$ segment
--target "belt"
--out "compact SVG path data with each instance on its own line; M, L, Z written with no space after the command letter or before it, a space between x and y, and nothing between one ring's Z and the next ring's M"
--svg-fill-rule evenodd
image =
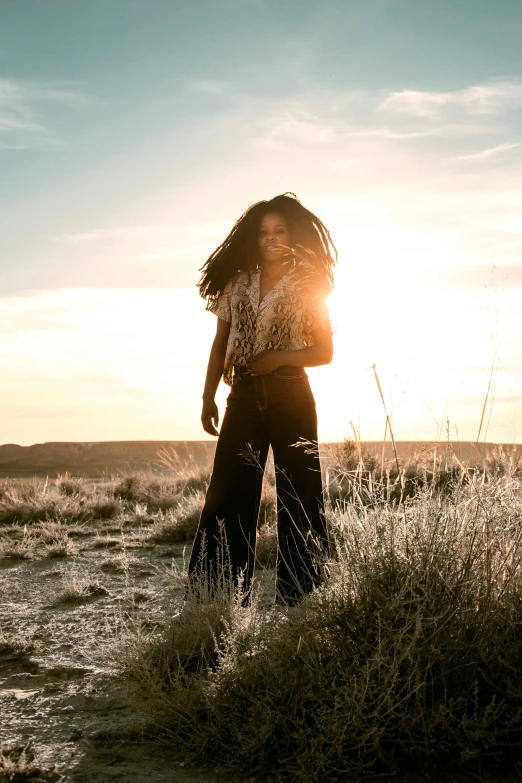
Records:
M233 384L237 383L243 376L251 374L249 368L245 365L234 364L232 367L232 377L231 379Z

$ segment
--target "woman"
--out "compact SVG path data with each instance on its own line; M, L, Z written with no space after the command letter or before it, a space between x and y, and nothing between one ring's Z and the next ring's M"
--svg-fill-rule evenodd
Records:
M216 436L219 417L215 396L221 377L231 388L215 454L214 466L189 565L189 582L193 590L214 590L223 576L241 584L247 601L255 561L256 530L263 476L269 446L272 446L276 473L278 540L276 603L293 606L318 583L317 555L327 550L318 449L295 447L299 440L317 443L317 424L314 400L304 368L330 363L333 354L332 333L325 299L332 289L336 251L327 228L290 193L251 206L203 266L199 289L210 311L217 315L217 328L210 354L203 396L202 423L205 432Z

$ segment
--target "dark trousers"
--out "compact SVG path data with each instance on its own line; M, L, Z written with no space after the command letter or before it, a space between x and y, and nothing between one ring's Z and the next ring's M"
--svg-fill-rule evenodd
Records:
M194 543L189 566L189 582L193 585L201 584L202 576L211 590L225 574L237 583L240 575L243 580L243 589L248 593L254 568L257 522L261 496L263 474L270 444L273 451L276 472L278 552L276 582L276 601L293 606L319 582L318 560L328 549L323 507L323 493L317 442L317 423L315 403L305 371L295 367L281 367L273 373L256 377L244 374L231 390L217 445L212 476ZM293 446L301 439L312 441L312 447Z

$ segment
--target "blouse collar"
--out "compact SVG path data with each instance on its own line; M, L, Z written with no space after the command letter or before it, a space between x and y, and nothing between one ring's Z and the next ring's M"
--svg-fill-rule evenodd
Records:
M258 269L252 279L251 294L251 301L255 311L260 311L266 307L272 300L278 296L280 291L287 285L288 273L284 274L267 293L259 303L261 269Z

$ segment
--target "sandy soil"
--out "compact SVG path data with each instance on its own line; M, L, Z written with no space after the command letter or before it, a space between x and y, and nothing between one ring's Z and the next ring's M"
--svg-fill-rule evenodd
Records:
M145 718L129 685L111 674L100 655L101 648L113 640L121 617L127 615L149 627L161 627L166 606L174 609L182 591L172 571L173 562L182 563L182 546L148 545L126 528L74 539L79 551L73 556L58 560L36 554L32 560L0 559L0 632L5 637L14 635L35 645L34 651L24 654L5 652L0 655L0 742L4 748L33 740L34 765L43 770L39 780L87 781L96 783L108 780L193 783L208 783L220 779L219 772L199 769L196 761L175 754L175 749L140 740L140 734ZM74 578L91 580L101 586L95 595L69 603L56 603L64 586ZM0 781L8 779L0 770ZM35 779L22 776L16 780Z

